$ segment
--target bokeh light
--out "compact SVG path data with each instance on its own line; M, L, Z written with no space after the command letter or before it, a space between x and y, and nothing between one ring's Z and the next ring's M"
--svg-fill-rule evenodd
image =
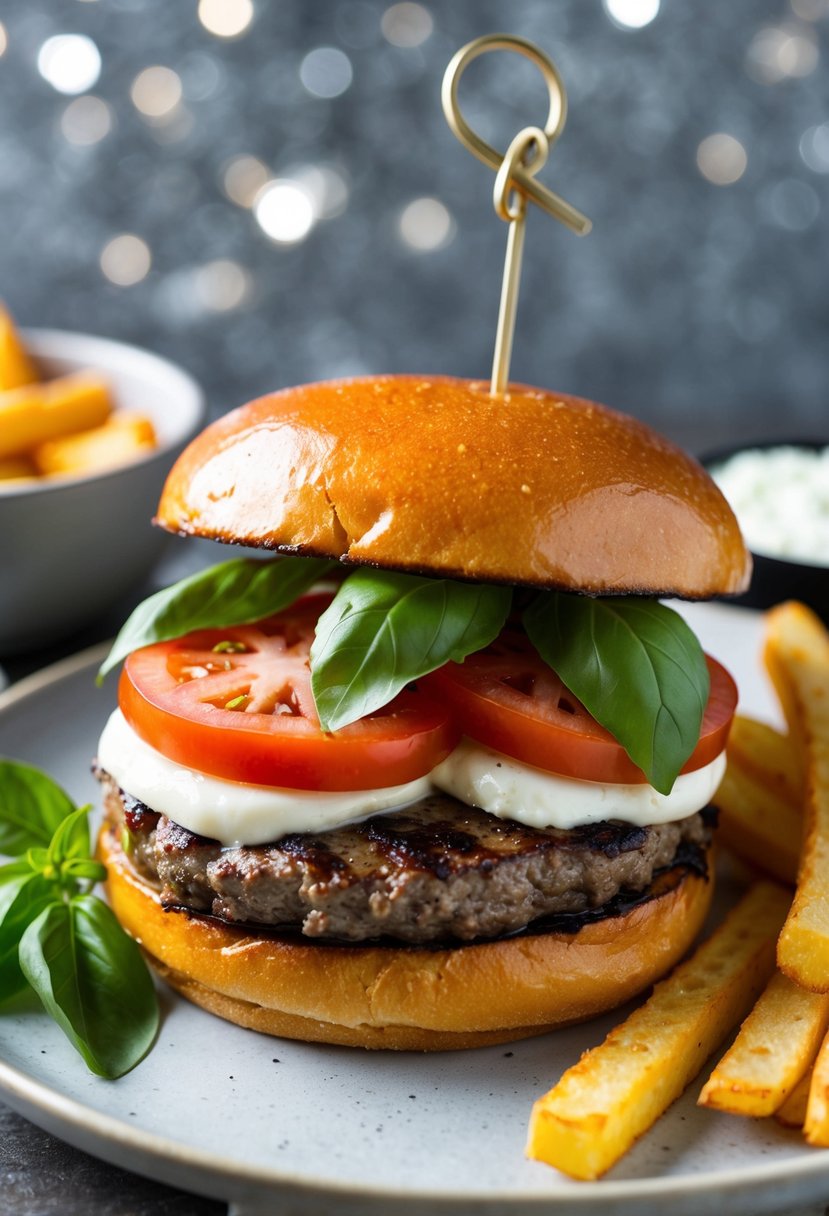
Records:
M91 146L105 138L112 128L113 124L112 112L105 101L97 96L87 95L76 98L68 104L61 115L60 124L62 133L68 142L77 146Z
M253 0L199 0L198 11L199 20L206 30L218 37L227 38L235 38L242 34L250 25L254 16Z
M652 22L659 13L660 5L660 0L603 0L605 10L613 22L621 28L636 29L643 28Z
M762 191L759 201L760 210L772 222L778 226L792 232L801 232L811 227L820 212L820 200L815 190L805 182L794 178L788 178L768 186Z
M799 145L800 155L806 165L815 172L823 174L829 173L829 122L809 128L802 136Z
M428 196L414 200L405 207L399 218L399 232L404 243L418 252L430 252L444 247L453 239L455 226L450 212L440 200Z
M348 185L341 173L328 165L300 165L285 175L300 185L307 193L311 199L315 219L331 219L343 213L347 206L349 195Z
M317 97L328 99L337 97L344 93L352 83L353 75L351 62L348 56L338 48L323 46L310 51L303 59L300 68L300 79L307 91Z
M152 121L160 122L169 121L179 106L183 93L181 80L176 72L166 66L151 66L140 72L135 78L131 87L130 94L133 104L142 115Z
M829 0L790 0L791 8L795 15L803 20L810 21L817 21L829 14Z
M404 2L394 4L384 12L381 22L382 33L388 42L400 48L412 48L420 45L428 39L433 31L433 20L429 11L421 4L404 0Z
M816 69L819 59L819 52L815 33L811 27L794 23L762 28L751 41L746 55L746 70L750 76L762 83L775 84L788 78L801 78L810 74Z
M235 203L241 207L252 208L257 196L270 178L268 167L259 159L250 155L239 155L230 160L224 167L223 176L223 184L226 195Z
M254 204L254 214L257 222L265 234L277 243L290 244L300 242L307 236L314 224L314 205L309 193L297 182L286 179L275 179L266 185L260 192Z
M6 31L2 23L0 23L0 58L4 54L7 48L8 42Z
M725 133L714 133L702 140L698 147L696 159L700 173L711 183L720 186L731 185L739 181L745 172L747 165L747 153L742 143L732 135Z
M152 261L151 252L146 242L134 234L125 233L112 238L103 248L100 255L100 266L105 277L113 284L123 287L135 285L146 277L151 267Z
M37 65L40 75L57 91L68 95L81 94L92 88L98 80L101 69L101 57L95 42L85 35L61 34L48 38L42 45L38 54Z

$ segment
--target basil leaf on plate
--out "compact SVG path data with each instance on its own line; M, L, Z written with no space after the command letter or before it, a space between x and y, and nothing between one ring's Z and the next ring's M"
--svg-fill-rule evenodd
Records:
M284 557L265 561L243 558L231 560L189 577L154 594L135 609L120 631L98 674L98 683L131 652L146 645L179 637L194 630L250 623L282 610L290 605L339 564L333 560L302 557Z
M65 792L48 776L32 766L12 760L0 760L0 854L19 856L31 848L48 846L55 831L66 817L74 811L75 805Z
M334 731L386 705L409 683L452 660L460 662L469 654L490 644L501 630L511 607L512 588L421 577L363 568L349 575L318 622L311 653L312 691L323 730Z
M135 1066L152 1046L160 1020L154 986L137 944L126 934L107 905L92 895L81 895L68 902L51 903L23 933L19 953L21 969L51 1015L83 1057L92 1072L111 1079L122 1075Z
M681 615L657 601L630 597L600 598L550 592L539 594L523 616L526 632L541 656L600 724L610 731L655 788L663 794L669 793L679 772L696 747L709 691L709 675L701 645Z
M56 892L54 884L27 869L25 873L8 873L21 862L0 870L0 1002L22 990L27 985L19 964L19 944L25 930L55 898Z
M87 805L74 811L63 820L54 833L48 849L48 864L58 867L70 859L90 859L91 851L88 817L91 807Z

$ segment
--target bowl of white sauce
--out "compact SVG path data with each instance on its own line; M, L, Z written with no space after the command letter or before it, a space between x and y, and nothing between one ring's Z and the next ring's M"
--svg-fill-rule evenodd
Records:
M801 440L790 442L775 440L708 453L701 460L733 508L747 544L754 557L754 570L750 589L738 602L764 608L786 599L798 599L810 606L829 622L829 440Z

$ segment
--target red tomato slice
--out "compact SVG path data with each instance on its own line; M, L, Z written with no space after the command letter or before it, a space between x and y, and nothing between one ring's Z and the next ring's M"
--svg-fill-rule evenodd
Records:
M523 633L507 631L487 649L469 656L463 664L449 663L423 681L456 716L464 732L473 739L522 762L563 776L609 783L646 783L646 777L615 739L564 686L558 677L542 660ZM711 681L711 690L702 725L700 742L681 772L694 771L711 762L724 749L737 701L737 689L726 669L706 655Z
M222 778L252 784L325 791L381 788L405 783L425 775L451 751L461 735L444 708L424 691L405 691L378 712L332 734L321 731L311 691L309 653L316 623L331 597L310 596L270 619L251 625L199 631L176 640L145 647L127 657L119 687L119 704L126 718L142 739L173 761Z

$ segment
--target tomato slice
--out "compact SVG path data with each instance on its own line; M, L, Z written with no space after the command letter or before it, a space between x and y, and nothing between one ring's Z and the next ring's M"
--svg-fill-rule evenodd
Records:
M558 677L543 661L522 632L507 630L489 648L468 657L462 664L450 663L425 678L423 685L437 694L459 721L466 735L481 743L525 763L562 776L608 783L642 784L648 780L615 739L564 686ZM706 655L712 686L702 723L700 741L681 772L694 771L711 762L724 749L737 701L737 689L727 670Z
M176 640L144 647L127 658L119 686L119 704L128 722L142 739L173 761L218 777L251 784L326 791L381 788L405 783L429 773L456 745L461 733L436 699L421 689L405 691L381 710L333 734L321 731L311 691L309 652L318 618L332 597L310 595L283 612L257 624L199 631Z

